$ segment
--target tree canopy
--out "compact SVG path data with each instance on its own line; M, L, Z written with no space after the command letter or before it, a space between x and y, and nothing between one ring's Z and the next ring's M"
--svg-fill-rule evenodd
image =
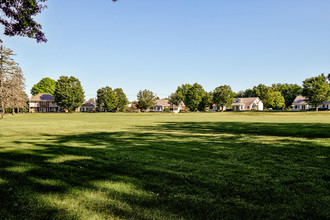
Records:
M277 109L283 109L285 106L285 100L281 93L282 92L270 90L268 90L264 98L265 101L263 102L264 104L267 108Z
M140 109L146 110L146 109L155 105L156 97L152 91L145 89L144 91L140 90L137 95L138 103Z
M77 108L81 106L84 100L84 92L80 82L78 79L72 76L68 77L69 76L61 76L56 83L54 95L55 101L59 106L66 109L70 112L74 111Z
M203 98L206 94L205 90L203 88L200 84L196 83L191 86L188 86L188 89L185 95L184 102L187 108L189 108L190 111L194 111L198 110L203 99Z
M324 74L315 77L307 78L307 79L303 81L303 86L302 95L306 97L306 101L312 105L315 106L317 112L318 110L318 106L323 104L324 102L329 100L330 94L330 88L329 83L326 78Z
M286 84L277 83L279 84L273 84L272 87L274 91L279 91L284 98L285 100L285 107L288 108L292 105L293 102L296 97L297 96L302 93L302 89L299 85L295 84L290 84L284 83Z
M31 94L34 96L40 93L47 93L53 95L54 95L56 83L56 81L47 77L42 79L39 82L33 86L31 90Z
M216 88L213 93L213 101L216 105L221 107L222 111L224 111L225 107L232 105L234 99L235 93L234 93L229 85L224 85Z
M128 102L128 100L125 93L123 92L122 88L116 88L114 91L115 95L117 99L117 103L116 110L119 111L125 111L125 107Z
M32 18L42 12L42 10L47 7L43 4L48 0L9 0L7 1L1 1L0 5L0 9L2 13L0 17L0 22L4 27L4 34L10 36L25 36L36 39L37 42L47 42L45 35L42 31L42 26Z
M118 100L115 94L114 90L112 90L112 88L108 86L102 88L97 90L97 104L99 108L104 108L104 111L107 112L111 112L117 110Z

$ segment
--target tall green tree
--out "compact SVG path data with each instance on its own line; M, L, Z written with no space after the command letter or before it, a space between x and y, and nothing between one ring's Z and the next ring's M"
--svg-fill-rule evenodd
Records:
M207 107L210 107L212 102L213 94L212 92L205 92L205 94L202 98L202 100L199 104L198 107L198 111L205 111L206 106Z
M318 106L323 104L324 102L329 100L330 96L330 88L329 83L326 78L324 74L323 73L320 75L315 77L307 78L307 79L303 81L303 86L302 95L306 97L306 101L312 105L315 106L317 112L318 110Z
M105 112L110 112L115 111L117 110L118 100L114 91L111 87L107 86L97 90L97 105L100 109L103 108Z
M268 90L266 94L265 95L264 99L265 101L263 102L265 107L275 109L283 109L285 106L285 100L281 93L281 92L278 91Z
M185 95L184 102L187 108L189 108L190 111L197 111L199 106L202 101L204 96L205 96L205 91L201 85L197 83L195 83L188 89Z
M54 95L56 83L56 81L47 77L42 79L39 82L33 86L31 90L31 94L34 96L39 94L40 93L47 93L53 95Z
M182 85L178 87L176 91L178 100L181 101L185 102L186 100L187 94L190 88L191 90L192 86L193 85L187 84L182 84Z
M84 100L84 92L80 82L78 79L72 76L68 77L69 76L61 76L57 81L56 83L54 95L55 101L59 106L66 109L70 112L74 111L77 108L81 106Z
M115 95L117 98L117 105L116 107L117 111L124 111L125 109L126 104L128 103L128 99L127 99L126 95L121 88L116 88L114 91Z
M286 84L277 83L279 84L273 84L272 87L274 91L280 91L285 100L285 107L288 108L291 106L295 98L302 93L302 89L299 85L295 84L290 84L284 83Z
M154 93L151 91L146 89L144 90L140 90L137 95L138 102L139 106L140 109L145 110L150 107L154 106L156 101L156 97Z
M223 112L225 108L231 105L232 105L234 99L235 93L234 93L229 85L225 85L215 88L215 89L213 93L213 101L219 108L220 106Z

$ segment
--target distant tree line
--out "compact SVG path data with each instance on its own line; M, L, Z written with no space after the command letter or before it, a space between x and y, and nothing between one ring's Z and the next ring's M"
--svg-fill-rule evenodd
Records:
M189 111L202 111L215 105L217 109L223 111L228 107L232 105L234 98L255 97L259 97L267 108L271 108L276 110L285 108L289 109L296 96L301 95L306 96L306 101L318 109L318 106L329 100L330 96L330 73L327 77L323 74L303 80L303 87L296 84L273 84L269 86L262 84L255 86L251 89L234 93L229 85L223 85L216 87L213 91L207 92L199 83L189 84L185 84L178 86L175 92L171 94L168 98L170 104L177 105L183 102ZM32 87L31 94L35 95L39 93L48 93L54 95L55 99L59 106L66 109L70 112L81 106L84 99L84 93L80 81L74 77L61 76L57 81L48 78L44 78L38 83ZM107 86L97 90L97 98L96 102L99 110L107 112L112 112L125 111L125 107L128 102L126 95L121 88L112 89L111 87ZM157 99L160 99L151 91L146 89L138 91L137 98L137 102L134 102L135 106L143 111L154 106Z

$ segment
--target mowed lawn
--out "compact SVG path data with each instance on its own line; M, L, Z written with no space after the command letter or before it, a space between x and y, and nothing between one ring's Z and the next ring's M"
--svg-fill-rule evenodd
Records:
M227 113L186 113L180 114L158 113L100 113L48 114L22 114L0 120L0 219L207 219L237 219L241 218L260 219L330 219L330 187L330 112L306 113L229 112Z

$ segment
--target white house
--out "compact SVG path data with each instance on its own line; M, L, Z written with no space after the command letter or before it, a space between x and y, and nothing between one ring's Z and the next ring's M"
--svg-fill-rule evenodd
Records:
M324 102L324 104L320 107L325 108L329 110L330 110L330 101L326 102Z
M235 111L255 110L264 110L263 103L258 97L251 97L249 98L235 98L233 103L232 105L232 109Z
M218 106L215 104L213 104L209 111L222 111L222 107ZM229 108L225 107L224 106L224 110L227 110Z
M307 110L311 107L310 106L305 100L305 97L300 95L296 97L292 104L292 110L296 111Z
M59 106L55 103L54 98L53 96L47 93L40 93L30 99L29 100L29 112L34 113L41 113L54 112L58 112L59 110Z
M169 100L163 99L161 100L156 100L155 105L155 106L148 109L147 111L156 112L162 112L166 109L169 109L170 112L178 113L179 112L182 110L185 110L185 106L183 102L181 101L179 105L177 106L169 103Z
M292 110L295 111L299 111L310 110L308 109L313 108L315 107L309 104L309 103L305 101L306 97L299 95L295 98L295 99L292 104ZM324 104L319 106L319 108L322 108L330 110L330 101L326 102L324 102Z

